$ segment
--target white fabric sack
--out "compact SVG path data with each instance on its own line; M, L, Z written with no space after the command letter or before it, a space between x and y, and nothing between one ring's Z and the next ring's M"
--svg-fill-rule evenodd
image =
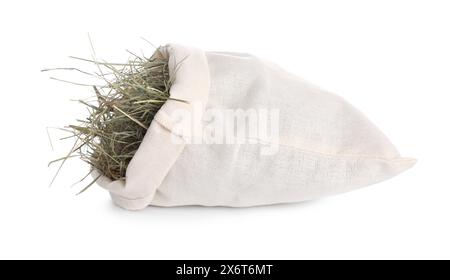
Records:
M396 149L377 127L372 124L364 115L341 98L306 82L270 63L248 54L207 52L178 45L168 45L161 50L169 59L170 75L175 79L170 91L171 99L164 104L155 117L141 145L127 168L126 181L112 181L102 176L98 183L109 191L114 202L125 209L136 210L144 208L149 205L166 206L194 205L242 207L281 203L298 202L349 191L388 179L413 166L416 160L401 157ZM180 110L193 112L195 106L201 109L201 120L192 120L193 130L206 128L204 117L210 109L224 110L229 109L277 109L279 113L274 123L278 125L277 137L270 139L239 139L233 144L193 143L192 136L175 128L180 123L175 114ZM261 152L276 144L276 152L269 154Z

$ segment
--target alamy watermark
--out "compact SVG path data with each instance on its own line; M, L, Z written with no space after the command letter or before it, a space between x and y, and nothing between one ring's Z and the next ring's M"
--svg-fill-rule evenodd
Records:
M211 108L203 109L202 103L194 103L190 109L176 109L171 114L171 119L176 122L172 128L174 135L181 135L185 141L189 144L257 144L261 146L260 155L272 155L278 152L279 148L279 109L251 108L242 109L242 108L233 109ZM175 143L179 141L179 137L172 137L172 141Z

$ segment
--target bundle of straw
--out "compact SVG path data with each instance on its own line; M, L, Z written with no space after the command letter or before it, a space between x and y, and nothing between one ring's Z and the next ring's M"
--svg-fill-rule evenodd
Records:
M61 167L67 158L78 157L89 164L96 171L112 180L123 180L129 163L139 147L148 128L157 112L169 97L169 91L171 84L168 67L168 60L158 49L151 58L141 57L136 55L126 63L122 64L103 62L93 60L81 59L88 62L95 63L98 67L100 73L91 73L102 79L104 85L100 86L91 85L97 97L94 102L82 100L78 101L88 109L89 115L85 118L67 127L71 134L70 138L75 138L75 144L67 156L62 159Z

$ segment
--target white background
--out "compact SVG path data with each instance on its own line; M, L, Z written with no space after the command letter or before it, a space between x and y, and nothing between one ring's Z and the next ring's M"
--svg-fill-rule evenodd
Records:
M1 160L0 209L0 258L130 258L171 259L175 258L306 259L450 258L450 192L449 185L450 125L450 3L446 1L383 0L371 1L188 1L46 1L0 1ZM273 61L304 78L344 97L364 112L385 132L404 155L419 158L419 163L412 169L391 180L351 193L307 203L245 209L187 207L167 209L151 207L141 212L127 212L114 206L106 192L96 186L81 196L73 195L83 186L69 187L82 176L86 166L76 161L66 166L52 188L47 187L56 168L47 168L47 163L65 152L67 145L56 140L58 132L50 129L54 150L50 147L46 127L63 126L84 115L83 108L70 100L92 95L89 89L49 80L50 76L64 77L64 73L40 73L41 68L74 66L80 64L66 57L72 55L90 58L91 53L87 32L92 36L98 56L105 59L124 61L130 56L124 50L151 52L151 48L140 37L144 37L157 44L173 42L214 50L250 52Z

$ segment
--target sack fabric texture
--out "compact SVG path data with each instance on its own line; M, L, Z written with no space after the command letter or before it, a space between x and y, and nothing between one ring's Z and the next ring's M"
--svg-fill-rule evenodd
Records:
M140 210L150 205L161 206L173 206L192 205L241 207L305 201L352 190L388 179L412 167L416 161L409 158L403 158L383 133L360 112L340 97L319 88L287 72L273 64L251 55L238 53L208 52L179 45L167 45L161 49L162 54L168 56L170 76L174 78L169 99L156 114L138 150L128 166L125 181L111 181L105 177L99 178L98 183L109 191L114 202L120 207L131 210ZM178 121L174 116L180 110L194 112L194 104L201 104L201 113L216 108L220 110L233 109L277 109L279 113L277 123L277 152L270 154L261 153L262 149L267 148L267 139L252 139L256 141L237 141L231 144L192 143L189 136L175 129ZM205 127L204 121L193 121L193 126L197 128Z

